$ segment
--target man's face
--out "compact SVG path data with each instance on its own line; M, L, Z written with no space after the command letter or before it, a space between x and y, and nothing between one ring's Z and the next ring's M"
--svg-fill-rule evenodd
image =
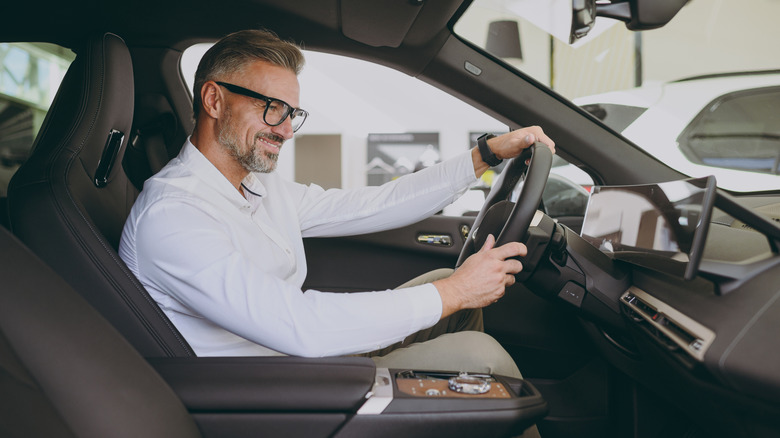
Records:
M218 141L237 162L247 171L268 173L275 169L282 143L293 137L293 130L289 116L279 126L270 126L265 123L263 117L265 103L260 100L232 93L222 87L223 95L227 104L217 122ZM251 64L240 73L234 74L223 81L257 92L266 96L282 100L297 108L299 104L299 86L296 74L285 68L259 61Z

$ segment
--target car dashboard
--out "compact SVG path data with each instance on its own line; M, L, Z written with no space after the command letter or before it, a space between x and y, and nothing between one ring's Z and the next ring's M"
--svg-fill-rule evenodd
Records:
M693 281L681 281L650 270L634 270L632 285L621 297L621 307L628 320L668 350L669 354L690 370L701 367L721 384L740 393L775 403L780 401L780 356L772 347L780 326L780 260L771 250L766 238L757 232L711 223L705 254L698 278Z
M576 312L582 321L584 329L605 358L620 371L699 422L701 426L717 435L734 434L741 436L776 436L780 428L780 353L775 346L780 327L780 263L778 252L780 229L772 223L778 220L764 214L777 209L777 198L763 197L737 201L718 191L716 207L708 224L702 259L690 280L670 261L663 262L656 254L623 256L598 248L578 234L548 218L540 220L530 233L529 250L542 247L542 256L526 264L535 268L525 281L530 290Z

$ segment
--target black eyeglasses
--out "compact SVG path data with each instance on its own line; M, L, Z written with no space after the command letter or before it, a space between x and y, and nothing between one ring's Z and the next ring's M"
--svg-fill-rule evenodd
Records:
M268 97L248 89L232 84L218 81L214 81L219 85L236 94L260 100L265 102L265 106L263 116L263 122L270 126L277 126L283 123L289 115L293 131L296 132L301 127L308 115L308 112L302 109L296 108L279 99Z

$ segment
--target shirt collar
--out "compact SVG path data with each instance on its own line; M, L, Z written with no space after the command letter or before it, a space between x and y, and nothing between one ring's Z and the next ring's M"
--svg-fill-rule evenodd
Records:
M255 195L261 197L265 197L267 194L267 189L254 173L249 173L242 182L245 188L250 191Z
M194 175L213 190L239 208L247 208L249 203L221 172L193 145L188 137L180 153L179 157L183 164L191 170ZM265 196L267 192L265 188L255 176L251 172L242 182L246 187L254 193L260 196Z

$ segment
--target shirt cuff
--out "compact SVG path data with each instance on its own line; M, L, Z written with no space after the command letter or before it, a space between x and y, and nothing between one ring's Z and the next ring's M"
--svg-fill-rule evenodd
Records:
M458 155L451 163L455 166L447 171L455 172L452 174L456 175L456 179L461 185L471 186L480 180L476 175L471 151L470 149Z

